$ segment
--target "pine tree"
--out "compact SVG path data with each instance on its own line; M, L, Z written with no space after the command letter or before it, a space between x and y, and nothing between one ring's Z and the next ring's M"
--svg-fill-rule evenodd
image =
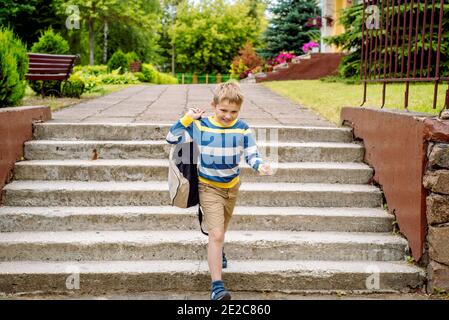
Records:
M266 58L272 57L283 51L292 51L298 54L302 53L301 50L302 45L310 40L310 31L315 28L306 26L308 19L313 18L319 15L320 10L315 0L278 0L269 10L272 16L273 16L264 35L266 47L260 54Z

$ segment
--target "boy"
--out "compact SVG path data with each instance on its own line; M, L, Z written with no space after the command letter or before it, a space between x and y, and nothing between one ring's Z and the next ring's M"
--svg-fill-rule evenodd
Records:
M272 171L269 165L263 162L258 152L254 137L248 125L238 117L243 100L243 94L237 82L233 81L217 85L211 105L215 115L205 118L201 118L205 111L198 108L190 108L186 114L171 127L166 139L171 144L193 141L198 145L200 151L198 165L200 204L204 214L204 222L209 231L208 256L208 262L212 280L211 289L211 300L229 300L231 296L224 286L222 279L222 267L226 267L226 259L223 250L224 237L232 215L240 185L239 166L240 159L243 154L247 163L256 171L263 175L271 175Z

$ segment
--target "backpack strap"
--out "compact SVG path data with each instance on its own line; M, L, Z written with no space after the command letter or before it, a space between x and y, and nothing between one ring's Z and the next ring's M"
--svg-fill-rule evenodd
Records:
M204 235L208 236L208 233L203 230L202 225L203 217L203 213L201 207L202 206L198 206L198 217L201 231Z

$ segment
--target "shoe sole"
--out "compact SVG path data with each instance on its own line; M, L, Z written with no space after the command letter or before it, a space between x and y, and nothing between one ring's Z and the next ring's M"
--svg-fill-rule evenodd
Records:
M218 300L231 300L231 295L229 293L225 293L221 299Z

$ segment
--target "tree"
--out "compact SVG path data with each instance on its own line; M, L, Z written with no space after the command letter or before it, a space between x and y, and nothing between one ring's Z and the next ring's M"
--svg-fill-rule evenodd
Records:
M155 19L154 15L148 12L149 5L149 1L141 0L100 0L96 1L88 0L56 0L60 5L61 13L65 13L68 6L77 6L80 14L80 19L87 23L89 38L89 64L93 65L95 61L95 35L99 29L104 31L105 23L112 24L123 24L129 26L136 26L149 31L154 29L152 23Z
M299 53L303 44L309 42L312 29L314 28L306 26L308 19L318 16L320 11L316 1L312 0L279 0L268 9L273 16L265 33L264 37L266 48L259 53L266 58L272 57L283 51L292 51Z
M38 40L41 31L52 27L56 32L61 32L64 27L63 20L57 16L53 0L30 0L26 1L2 0L0 3L0 25L9 26L13 29L15 34L25 42L29 46Z
M261 35L260 28L261 23L256 23L252 17L248 16L249 8L248 1L238 1L230 4L222 0L206 0L199 3L182 2L178 7L176 24L169 33L176 48L176 61L178 65L178 70L183 71L207 73L222 72L227 72L232 59L247 42L256 42Z

